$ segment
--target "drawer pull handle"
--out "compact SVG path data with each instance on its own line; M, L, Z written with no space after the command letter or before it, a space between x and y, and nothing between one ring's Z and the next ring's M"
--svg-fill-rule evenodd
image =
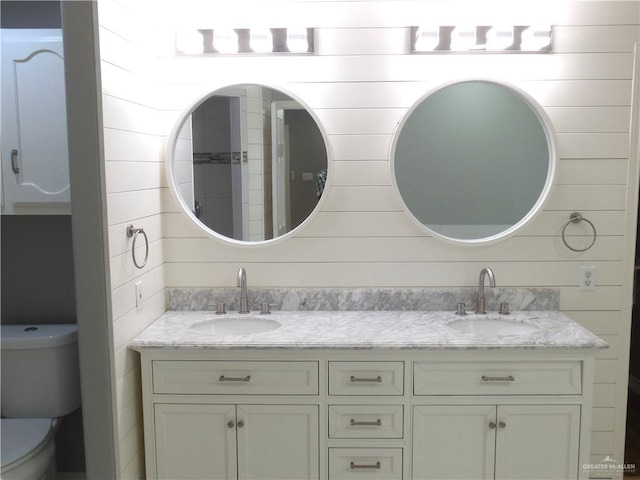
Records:
M350 380L352 383L359 382L382 383L382 377L378 376L374 378L359 378L351 375Z
M370 465L364 464L355 464L354 462L350 462L350 468L353 469L380 469L381 465L379 461L375 463L377 464L368 464Z
M11 152L10 156L11 162L11 166L13 173L18 174L20 173L19 165L18 160L18 150L16 149L12 149Z
M251 377L248 375L245 377L226 377L222 374L219 378L220 383L221 382L250 382Z
M484 376L484 375L481 377L484 382L511 382L515 381L515 377L510 375L508 376Z
M377 419L376 421L357 421L353 419L350 420L350 425L353 426L381 426L382 424L381 419Z

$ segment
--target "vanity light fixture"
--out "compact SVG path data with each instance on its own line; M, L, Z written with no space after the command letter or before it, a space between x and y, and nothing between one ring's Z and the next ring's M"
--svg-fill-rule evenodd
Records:
M226 54L311 54L315 52L314 28L296 27L283 28L222 28L187 30L180 30L175 32L175 50L178 55Z
M212 38L212 44L209 48L203 44L203 49L201 53L220 53L227 54L238 53L239 49L239 38L237 32L232 29L218 29L214 30L200 30L204 40L204 38Z
M524 26L415 26L411 27L410 53L548 53L552 52L552 26Z
M251 50L255 53L268 53L273 51L274 42L273 40L273 36L270 30L266 28L255 28L250 30L249 34L250 36L250 46Z

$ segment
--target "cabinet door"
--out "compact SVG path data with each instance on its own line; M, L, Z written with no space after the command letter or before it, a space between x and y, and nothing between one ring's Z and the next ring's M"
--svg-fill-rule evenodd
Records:
M580 418L580 405L518 405L516 406L499 406L497 410L496 467L495 479L523 479L556 479L560 480L577 479L579 470L578 461Z
M156 404L154 408L155 422L156 474L158 479L213 479L228 480L237 478L236 449L235 405L162 404Z
M495 446L495 431L496 407L468 405L452 406L437 406L414 406L413 431L413 478L417 480L437 479L441 480L456 479L492 479L494 470Z
M290 480L318 479L319 475L319 426L318 405L239 405L237 409L238 463L238 478L242 480L263 480L267 479Z
M65 82L61 30L2 30L2 120L3 130L2 147L3 213L13 213L16 207L38 207L40 213L46 213L53 204L68 213L70 197L69 192L69 170L67 136ZM50 213L61 213L58 209Z

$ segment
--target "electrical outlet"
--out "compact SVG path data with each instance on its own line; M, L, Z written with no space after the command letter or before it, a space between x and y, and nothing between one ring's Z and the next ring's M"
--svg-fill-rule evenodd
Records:
M595 290L596 282L595 274L596 274L596 266L580 266L580 290L585 291L590 291Z
M136 310L141 311L143 307L143 294L142 281L135 282L136 307L138 309Z

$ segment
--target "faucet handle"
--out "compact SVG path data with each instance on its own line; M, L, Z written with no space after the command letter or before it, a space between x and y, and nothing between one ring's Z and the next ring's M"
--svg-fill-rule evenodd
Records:
M276 307L278 305L274 303L262 302L261 305L261 309L260 314L264 315L269 314L271 314L271 312L270 308L272 307Z
M215 313L219 315L222 314L226 314L226 307L225 302L218 302L216 303L210 303L206 306L211 307L215 307Z
M503 315L507 315L510 314L509 305L509 303L507 302L501 302L500 305L499 310L499 314Z
M459 315L466 315L466 307L464 302L462 302L457 304L457 309L456 314Z

